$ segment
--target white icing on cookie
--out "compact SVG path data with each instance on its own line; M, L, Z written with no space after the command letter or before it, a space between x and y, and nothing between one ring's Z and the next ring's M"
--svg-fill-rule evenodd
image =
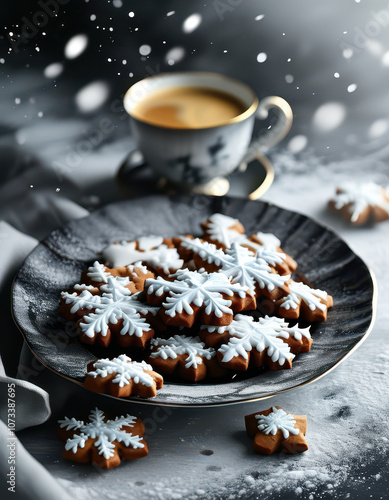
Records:
M199 337L189 337L182 335L175 335L168 339L155 338L150 341L153 348L157 348L157 350L151 353L151 357L154 358L160 357L165 360L169 358L176 359L178 355L187 355L185 366L187 368L193 367L195 370L202 361L203 356L208 360L215 356L216 352L213 348L205 347L205 344L201 341Z
M296 422L292 415L286 412L282 409L278 409L272 406L272 411L268 416L262 415L256 415L255 417L258 421L258 429L266 435L270 434L275 435L279 429L280 431L281 429L284 439L288 438L290 434L297 435L299 434L299 429L294 428Z
M303 300L312 312L317 309L324 311L327 309L327 305L321 302L321 299L325 300L327 297L327 292L317 289L313 289L309 287L309 286L299 282L293 282L289 284L290 294L283 298L283 301L280 307L287 310L292 309L297 309Z
M258 240L262 246L264 248L269 251L276 252L277 252L279 247L281 246L281 242L274 234L270 233L257 232L255 235Z
M129 384L131 380L136 384L141 384L150 387L153 385L153 378L147 373L144 371L152 371L152 367L144 361L139 362L133 361L126 355L123 354L111 360L107 358L97 360L93 365L94 371L89 371L87 375L95 378L100 377L104 378L112 374L117 374L112 383L117 384L121 388Z
M235 294L238 294L240 298L245 298L248 287L237 284L232 284L229 278L221 273L207 273L203 270L198 271L180 270L172 277L176 277L174 281L168 281L160 277L156 279L147 279L145 283L145 288L148 294L155 293L156 296L160 296L164 293L169 293L163 305L165 312L168 316L174 317L184 311L190 315L194 313L191 303L199 307L205 306L205 312L208 316L212 313L219 318L226 314L231 314L234 312L229 308L233 301L223 298L222 293L231 297Z
M105 266L97 261L95 261L92 266L88 267L87 275L92 281L101 282L107 283L110 273L106 270L106 266Z
M102 295L92 295L88 290L84 290L79 296L77 293L62 292L61 295L67 304L72 304L70 311L73 314L82 309L93 311L83 317L79 325L82 332L86 335L91 338L95 337L96 333L100 333L103 337L107 335L110 324L116 325L119 320L123 320L122 328L120 332L121 335L134 335L138 337L142 337L144 332L149 331L151 328L144 317L149 313L156 315L159 309L143 303L139 300L140 293L133 294L121 284L121 278L109 276L107 284L101 286Z
M137 418L129 415L118 417L114 420L105 420L104 412L97 408L91 411L89 418L89 422L85 423L72 418L65 417L63 420L59 420L60 427L69 430L77 430L80 434L74 434L72 438L67 439L65 446L66 451L72 450L75 455L79 448L84 448L85 444L88 439L95 439L93 444L98 450L99 455L101 455L107 460L115 455L114 451L116 447L114 441L122 443L126 446L130 446L135 449L144 448L142 441L142 437L128 433L121 429L124 426L133 427Z
M180 257L176 248L170 248L166 245L162 244L155 248L142 251L136 249L136 242L124 242L117 244L112 244L105 248L102 253L104 259L114 267L126 266L139 261L154 268L161 268L166 275L181 268L183 264L183 261Z
M356 222L363 211L370 206L372 207L376 206L387 212L389 215L389 203L383 196L384 191L382 187L373 182L363 183L349 182L338 186L341 191L334 196L335 208L339 210L348 204L351 215L351 221Z
M227 363L236 357L242 356L246 361L248 358L248 354L253 348L260 352L267 350L267 355L271 358L273 362L277 362L282 367L286 361L291 360L295 357L288 345L281 338L287 339L291 333L288 330L287 323L278 318L271 318L267 316L264 318L260 318L258 322L254 321L253 317L238 314L227 328L229 332L232 336L227 344L222 345L218 350L223 356L222 361ZM305 336L309 335L309 329L299 329L301 335Z
M137 238L138 245L138 249L144 251L150 250L159 246L163 244L164 238L161 236L149 235L147 236L142 236Z
M236 241L242 235L237 231L230 228L239 223L239 220L219 213L215 213L209 217L206 232L209 236L211 240L215 240L223 244L228 248L231 246L232 242Z
M233 279L234 283L239 283L244 286L247 286L251 291L255 291L256 285L261 289L266 288L269 292L273 291L276 287L282 287L291 275L282 276L273 272L268 264L274 265L278 262L282 262L280 254L264 249L260 257L256 257L249 249L234 242L231 247L223 252L214 245L207 242L202 242L197 238L193 240L188 238L183 238L181 244L184 248L189 249L200 256L205 261L210 264L214 264L220 268L219 272Z

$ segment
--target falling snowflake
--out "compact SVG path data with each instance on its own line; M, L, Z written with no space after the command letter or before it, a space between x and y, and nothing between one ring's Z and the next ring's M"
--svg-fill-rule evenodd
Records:
M108 375L117 374L115 378L112 379L112 383L117 384L121 388L128 384L129 386L131 380L136 384L142 384L149 387L153 386L153 378L147 373L144 371L152 371L152 367L143 361L139 362L133 361L126 355L122 354L117 357L112 359L101 359L96 361L93 365L94 370L89 372L88 371L88 376L105 378Z
M202 242L197 237L194 241L188 238L183 238L181 243L184 248L189 249L193 251L209 264L214 264L220 268L219 272L233 279L234 283L239 283L254 292L257 286L262 290L266 288L270 292L274 291L277 287L283 287L285 283L290 277L290 275L282 276L273 272L269 265L274 266L282 261L278 253L263 249L259 257L255 256L249 249L240 245L235 242L224 252L220 250L214 245L207 242Z
M178 272L170 277L175 277L174 281L168 281L160 277L146 280L146 287L148 295L153 293L158 297L165 293L169 294L163 304L165 314L173 318L184 311L189 315L195 314L191 304L193 304L198 307L205 307L205 314L208 315L214 313L216 317L220 318L225 314L234 314L230 307L233 301L223 298L223 294L232 297L236 294L242 299L246 297L247 287L240 284L233 284L228 277L220 273L207 273L203 271L190 271L186 269L177 271Z
M197 369L198 365L203 363L202 358L204 357L208 360L215 356L216 352L213 348L205 347L205 344L201 341L199 337L191 337L176 335L167 340L159 338L150 340L153 348L157 348L157 350L151 353L151 357L154 358L160 357L165 360L169 358L175 359L180 355L187 355L185 366L187 368L192 368Z
M249 352L255 349L259 352L266 350L266 354L270 357L273 362L277 362L280 366L296 357L291 352L290 347L281 339L287 339L291 336L300 341L302 337L311 338L309 331L309 327L304 329L297 326L290 328L282 319L278 318L265 316L256 322L252 316L236 315L234 319L227 329L231 337L228 343L221 346L219 352L223 355L222 362L226 363L230 362L233 358L240 356L247 360Z
M272 412L267 416L259 414L254 417L258 420L258 429L267 435L270 434L275 435L279 429L280 431L281 429L284 439L288 438L290 434L297 435L299 434L299 429L294 428L296 422L291 414L287 413L282 409L277 409L276 407L272 407Z
M94 295L88 290L83 290L81 294L65 292L61 294L66 304L71 305L70 313L74 314L83 309L92 311L85 315L79 325L82 332L89 338L94 338L97 332L104 337L108 334L109 324L116 325L120 319L123 321L120 335L127 334L131 336L142 337L144 332L149 331L151 328L144 317L149 313L155 316L159 309L143 303L139 299L139 293L133 294L126 288L123 285L120 278L109 276L106 283L100 287L101 295Z
M123 443L126 447L131 446L133 449L144 448L143 437L122 430L122 426L133 427L136 421L135 417L129 415L118 417L114 420L107 420L103 412L97 408L91 411L89 418L90 422L85 423L72 418L66 417L58 422L61 428L65 428L66 431L73 430L79 431L79 434L74 434L72 438L67 439L65 446L66 451L72 450L75 455L79 448L84 448L87 440L91 439L95 440L93 444L98 450L99 455L101 455L107 460L115 455L114 451L116 447L114 442Z

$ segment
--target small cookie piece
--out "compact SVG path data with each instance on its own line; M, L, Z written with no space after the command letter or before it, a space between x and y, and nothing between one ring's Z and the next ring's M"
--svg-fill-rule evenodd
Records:
M127 356L123 354L114 359L102 359L89 363L87 367L87 374L83 384L85 388L94 392L109 394L118 397L128 397L133 395L145 398L155 397L158 390L162 388L163 384L163 377L159 374L153 371L152 367L143 361L139 362L133 361Z
M259 454L270 455L278 451L282 451L289 454L295 454L304 452L308 450L308 445L306 441L305 436L307 429L307 419L306 415L295 415L287 413L280 406L274 406L265 411L255 413L245 416L245 422L247 434L250 438L254 439L253 448L255 452Z
M217 352L217 356L221 365L232 370L246 371L251 363L259 368L265 366L271 370L290 369L296 353L309 351L312 344L309 328L290 327L283 319L267 316L255 322L254 317L237 314L230 325L221 333L227 343L221 345ZM208 341L207 336L203 336L204 340ZM210 331L211 335L216 333Z
M159 307L153 307L140 300L142 291L132 295L128 288L122 285L121 279L109 276L106 284L101 285L98 294L93 294L88 290L83 290L81 294L65 292L61 293L62 299L72 315L83 314L78 323L78 330L81 341L88 344L93 344L97 341L100 345L107 347L111 342L113 334L115 336L119 345L123 347L131 346L144 348L146 344L155 334L148 321L153 321L159 311Z
M74 418L69 419L68 417L58 421L58 437L66 443L63 453L63 458L82 463L87 463L91 462L95 465L104 469L109 469L117 466L121 463L121 459L128 460L136 459L148 455L148 449L143 437L145 430L142 420L129 415L118 417L113 420L108 420L101 409L95 408L89 414L89 422L85 423Z
M255 294L256 298L266 297L272 300L275 300L289 293L289 289L287 283L291 275L281 276L275 271L274 266L278 263L283 262L278 253L272 252L264 251L261 258L256 257L249 249L235 242L230 245L232 246L224 251L206 241L202 242L199 238L193 239L195 240L183 238L181 243L184 248L189 249L194 252L194 259L195 265L199 268L203 267L209 272L213 272L217 271L232 279L234 283L238 283L249 288L249 290ZM269 266L273 264L273 269Z
M160 316L166 325L187 327L192 327L197 319L203 324L222 325L228 324L232 321L233 313L256 308L256 302L254 296L247 287L240 284L235 284L225 275L221 273L207 273L203 271L191 271L184 269L171 276L172 282L159 277L155 279L148 279L145 284L149 304L156 306L161 306Z
M389 219L389 190L373 182L363 183L351 182L347 182L338 187L334 198L329 201L328 205L330 209L340 212L346 220L355 225L361 225L367 222L380 222Z
M270 233L256 232L246 241L242 241L241 244L256 252L256 257L261 257L265 252L276 253L282 259L282 263L276 262L275 268L279 274L292 274L297 268L297 262L289 255L284 252L281 247L281 241L274 234Z
M327 310L333 306L333 297L323 290L313 289L304 283L292 281L289 284L290 293L276 302L275 307L276 313L280 316L289 319L293 319L302 318L310 322L322 322L327 320Z
M114 243L103 249L102 254L108 263L115 267L127 266L139 262L145 264L159 275L166 276L182 268L184 262L181 258L171 239L165 239L160 236L144 236L132 241L123 241L118 243Z
M220 377L227 372L218 363L216 357L216 351L212 348L206 347L199 337L193 337L182 335L175 335L168 339L155 338L151 342L151 353L148 359L149 363L157 370L165 375L171 375L175 374L183 379L195 382L202 380L207 377Z

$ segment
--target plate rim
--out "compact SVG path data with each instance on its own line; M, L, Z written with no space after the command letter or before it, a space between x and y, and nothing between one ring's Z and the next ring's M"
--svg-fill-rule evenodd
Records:
M347 352L334 364L322 373L310 379L293 386L278 391L272 394L264 396L243 398L238 400L226 401L218 401L206 403L178 402L159 401L154 398L141 398L136 396L132 396L125 398L121 398L105 393L95 393L117 400L128 403L143 404L165 407L178 408L207 408L248 403L260 401L274 397L287 392L295 390L315 382L330 373L336 368L358 348L362 345L370 334L374 326L377 313L378 290L376 277L373 271L365 262L335 230L324 223L319 222L315 219L307 215L294 210L282 207L269 201L259 200L242 199L229 196L223 198L262 203L268 206L272 206L284 211L301 216L306 220L311 221L322 228L331 233L345 244L352 254L358 258L365 266L370 277L372 286L371 309L371 316L369 324L366 331L356 344ZM61 373L42 360L30 344L22 327L19 323L15 311L15 304L14 299L15 289L15 285L26 262L40 245L44 245L46 240L50 237L53 232L60 230L72 224L85 219L112 206L131 201L143 200L149 198L154 198L161 197L161 195L151 195L138 198L124 200L120 200L105 205L83 217L69 221L62 225L52 231L32 249L22 262L12 282L11 291L11 313L13 321L20 332L26 344L33 355L43 366L52 372L61 377L72 382L80 387L84 387L82 382ZM204 195L173 195L163 197L171 200L178 196L189 199L198 197L202 198L221 199L220 197Z

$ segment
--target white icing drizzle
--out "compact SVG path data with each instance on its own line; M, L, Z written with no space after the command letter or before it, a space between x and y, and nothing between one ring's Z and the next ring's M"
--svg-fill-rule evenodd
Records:
M89 291L96 290L96 287L92 285L80 284L76 284L73 286L74 290L80 291L87 290Z
M146 236L142 236L137 238L138 245L138 249L144 251L150 250L159 246L163 244L164 237L160 236L152 235L148 235Z
M142 263L143 262L139 261L132 264L126 266L129 272L134 273L132 274L139 277L137 273L139 272L143 274L147 274L149 270L148 270L146 266L142 265Z
M253 317L237 314L228 329L229 332L232 336L227 344L222 345L218 351L223 354L222 362L228 363L235 357L241 356L245 359L248 359L248 354L254 347L259 353L267 349L267 355L271 358L273 362L278 362L281 367L287 361L296 357L291 352L289 346L281 338L289 338L289 332L284 329L281 325L288 325L277 318L262 317L258 322L255 322Z
M180 257L176 248L170 248L166 245L162 244L157 247L143 251L136 249L136 242L124 242L117 244L118 243L111 244L102 251L103 258L114 267L126 266L137 262L141 262L154 268L162 268L164 273L168 274L179 269L183 266L183 261Z
M188 238L182 238L182 246L195 252L204 260L210 264L214 263L216 266L220 266L219 272L224 274L235 282L247 287L254 292L257 284L261 290L265 288L270 292L277 287L282 287L291 275L282 276L272 272L269 263L274 266L276 262L282 262L279 254L264 249L261 257L257 257L248 249L234 242L231 247L223 252L214 245L207 242L202 242L197 238L193 240Z
M200 330L205 330L209 333L216 333L221 334L225 333L228 329L228 327L226 326L221 326L205 325L201 325Z
M92 281L108 283L108 278L110 275L110 273L106 271L106 266L105 266L97 261L95 261L92 266L91 265L88 269L87 275Z
M199 307L205 306L205 313L209 316L212 312L219 318L226 314L233 314L230 308L232 301L223 298L222 293L231 297L235 294L238 294L240 298L245 298L248 287L237 284L232 284L228 277L220 273L207 273L203 270L197 271L190 271L185 269L179 271L170 277L175 277L175 281L168 281L160 277L156 279L147 279L145 285L148 294L155 293L156 296L160 296L164 293L169 293L163 305L165 312L168 316L174 317L184 311L190 315L194 313L191 303Z
M321 299L326 299L328 294L324 291L317 289L313 289L309 287L309 286L299 282L292 282L289 286L290 294L283 298L283 301L280 307L287 309L285 310L293 309L297 309L301 303L302 299L306 303L310 310L313 311L317 309L324 311L327 309L327 305L321 302Z
M151 340L151 344L153 347L158 349L150 354L152 358L160 357L165 360L169 358L176 359L178 355L187 355L185 366L187 369L192 367L195 369L203 362L201 357L205 357L208 360L215 356L216 352L212 347L205 347L205 344L201 341L199 337L190 337L183 335L175 335L168 339L155 338Z
M373 182L363 183L349 182L341 185L339 188L341 192L334 195L335 208L339 210L343 208L344 206L349 205L349 210L351 214L351 221L356 222L363 211L370 206L372 207L377 206L389 214L389 202L383 197L383 188L375 183Z
M121 388L129 384L131 380L136 384L141 384L150 387L153 385L153 378L144 370L152 371L152 367L144 361L139 362L133 361L126 355L123 354L111 360L107 358L98 360L93 364L94 371L89 371L87 375L95 378L100 377L104 378L112 374L117 374L113 380L111 381L116 384Z
M255 417L258 421L258 429L266 435L270 434L275 435L279 429L280 431L281 429L284 439L288 438L290 434L297 435L299 434L299 429L294 428L296 422L292 415L286 412L282 409L278 409L272 406L272 411L268 416L262 415L256 415Z
M65 446L66 451L72 450L75 455L79 448L84 448L85 444L88 439L95 439L93 444L98 450L99 455L101 455L107 460L115 455L115 446L114 441L122 443L126 446L130 446L135 449L144 448L144 443L142 443L142 437L128 433L120 428L124 426L133 427L137 418L129 415L118 417L114 420L105 420L104 412L96 408L89 414L89 422L85 423L72 418L65 417L63 420L59 420L60 427L69 430L77 430L80 434L74 434L72 438L67 439Z
M101 286L100 290L104 293L100 295L92 295L88 290L84 290L79 296L77 293L62 292L61 296L65 299L65 303L73 305L69 311L73 314L82 309L93 310L89 314L85 315L79 325L83 333L92 339L99 332L103 337L107 335L110 324L117 324L119 320L123 320L122 328L120 334L136 335L138 337L142 337L144 332L152 329L144 317L149 313L156 315L159 309L143 303L139 300L140 293L133 294L121 284L120 278L109 276L107 284Z

